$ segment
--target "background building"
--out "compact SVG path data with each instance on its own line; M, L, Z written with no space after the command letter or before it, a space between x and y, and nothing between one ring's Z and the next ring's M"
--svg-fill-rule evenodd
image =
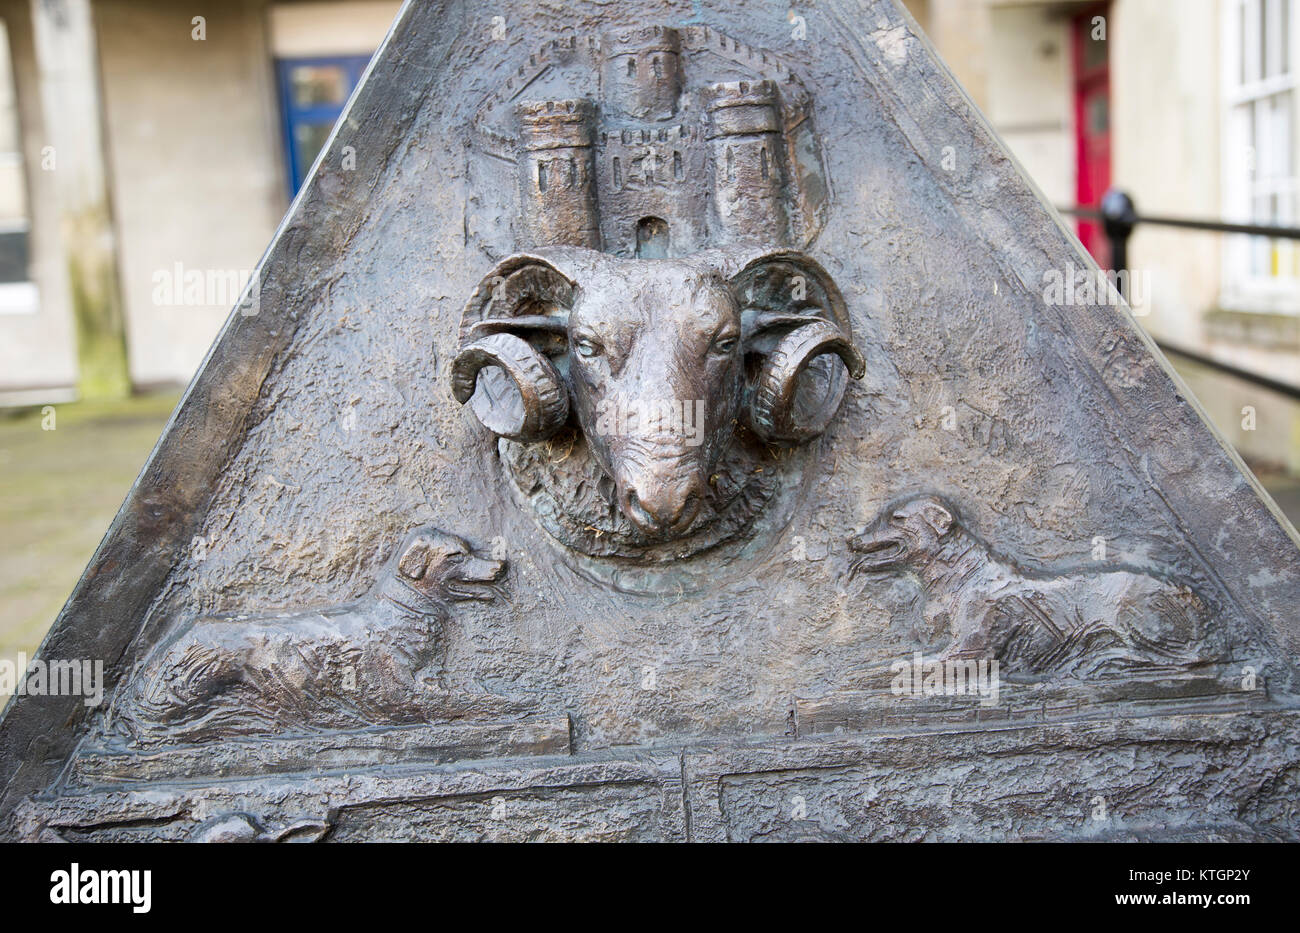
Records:
M400 6L396 0L284 3L239 0L187 6L158 0L5 0L0 3L0 326L0 401L41 403L74 397L79 373L75 320L78 284L69 272L78 255L77 227L88 212L97 221L96 240L110 238L131 379L136 388L188 382L234 303L239 282L254 268L306 172ZM99 180L72 177L92 162Z
M1300 4L1295 0L1092 0L907 0L906 4L973 98L1052 204L1095 206L1108 186L1130 193L1142 215L1300 227ZM1129 264L1147 295L1137 310L1141 323L1162 343L1300 388L1300 242L1139 224L1129 246ZM1300 473L1300 404L1177 355L1170 357L1219 427L1258 471ZM1095 223L1080 222L1079 236L1104 268L1109 266L1108 244Z

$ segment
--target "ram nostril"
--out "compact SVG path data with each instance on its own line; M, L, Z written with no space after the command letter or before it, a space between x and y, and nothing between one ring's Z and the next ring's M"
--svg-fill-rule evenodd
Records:
M635 491L629 490L625 497L625 510L629 517L638 525L647 530L657 527L657 521L643 506Z
M682 526L687 525L695 519L699 512L702 501L701 497L698 493L692 492L686 497L678 514L674 522L675 525Z
M654 536L658 536L683 529L693 522L699 513L703 500L699 481L689 480L656 484L639 491L633 486L627 487L620 492L619 503L626 517L645 533Z

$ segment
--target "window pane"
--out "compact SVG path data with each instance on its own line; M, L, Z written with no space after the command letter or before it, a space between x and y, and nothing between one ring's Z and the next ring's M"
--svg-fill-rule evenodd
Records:
M1274 162L1275 152L1272 139L1273 127L1271 116L1270 101L1266 98L1255 101L1253 106L1254 116L1253 124L1254 130L1257 162L1256 181L1267 179L1275 175Z
M1248 30L1248 20L1246 8L1246 4L1242 3L1238 8L1238 38L1237 48L1239 64L1238 73L1238 84L1245 84L1247 80L1247 61L1248 57L1246 53Z
M1258 123L1255 102L1244 105L1246 116L1246 140L1251 156L1250 166L1251 170L1251 181L1260 175L1260 155Z
M1261 75L1266 78L1289 74L1291 6L1294 0L1263 0L1258 27L1259 31L1259 45L1262 64Z
M332 124L315 124L299 123L294 126L297 174L299 178L304 178L326 141L332 129Z
M1292 124L1294 109L1292 93L1288 92L1272 96L1272 107L1273 137L1275 146L1274 165L1277 178L1289 178L1295 174Z
M1260 64L1260 77L1271 77L1275 72L1276 63L1272 48L1275 38L1272 34L1270 26L1276 13L1276 0L1261 0L1260 14L1258 24L1258 33Z
M340 106L346 101L350 89L346 71L341 66L333 65L322 66L308 65L302 65L292 68L290 76L291 94L294 107L303 108L325 105Z
M1290 46L1291 10L1292 0L1281 0L1279 35L1280 65L1279 74L1289 74L1291 69L1290 60Z
M28 204L21 135L8 36L4 24L0 21L0 283L24 282L28 280Z
M1109 132L1109 96L1104 94L1097 94L1087 99L1087 120L1089 132L1095 134L1103 134Z
M1106 65L1108 50L1106 41L1094 38L1092 29L1088 27L1084 37L1083 62L1085 69L1090 69Z
M1242 51L1242 83L1251 83L1259 80L1262 74L1262 55L1263 37L1261 0L1245 0L1242 7L1241 47Z

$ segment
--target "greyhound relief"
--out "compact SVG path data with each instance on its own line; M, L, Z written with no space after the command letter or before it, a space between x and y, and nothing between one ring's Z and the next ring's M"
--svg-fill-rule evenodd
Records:
M444 690L441 683L444 630L456 601L492 599L507 569L504 562L478 557L460 537L424 527L409 534L369 592L356 602L336 607L278 613L205 616L183 622L141 662L128 688L115 702L112 719L131 741L144 745L163 740L196 743L235 735L271 736L422 722L456 717L464 700Z
M1185 671L1227 659L1227 640L1215 629L1212 609L1197 592L1185 584L1136 569L1119 567L1034 572L999 554L962 526L953 507L937 496L923 494L885 509L871 527L850 537L852 574L912 573L918 579L927 598L940 604L947 616L950 642L941 659L997 659L1008 673L1069 675L1087 677L1143 671Z

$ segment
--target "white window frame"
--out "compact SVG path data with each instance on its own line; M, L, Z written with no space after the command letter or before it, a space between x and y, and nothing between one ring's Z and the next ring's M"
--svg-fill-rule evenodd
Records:
M1225 220L1240 223L1270 223L1275 221L1255 215L1252 200L1263 193L1290 197L1290 216L1275 222L1285 226L1300 226L1300 0L1291 0L1286 35L1280 27L1280 4L1270 4L1273 22L1266 35L1272 54L1280 54L1280 43L1287 43L1288 73L1242 83L1241 11L1246 11L1248 32L1257 34L1264 5L1262 0L1222 0L1221 58L1222 128L1222 209ZM1220 305L1226 309L1300 314L1300 275L1258 275L1251 271L1251 253L1261 239L1231 233L1223 238ZM1250 150L1243 106L1287 91L1291 94L1290 174L1262 192L1252 179L1258 155ZM1300 269L1300 241L1269 240L1270 248L1281 251L1282 265ZM1258 73L1258 48L1253 42L1245 52L1247 73Z

